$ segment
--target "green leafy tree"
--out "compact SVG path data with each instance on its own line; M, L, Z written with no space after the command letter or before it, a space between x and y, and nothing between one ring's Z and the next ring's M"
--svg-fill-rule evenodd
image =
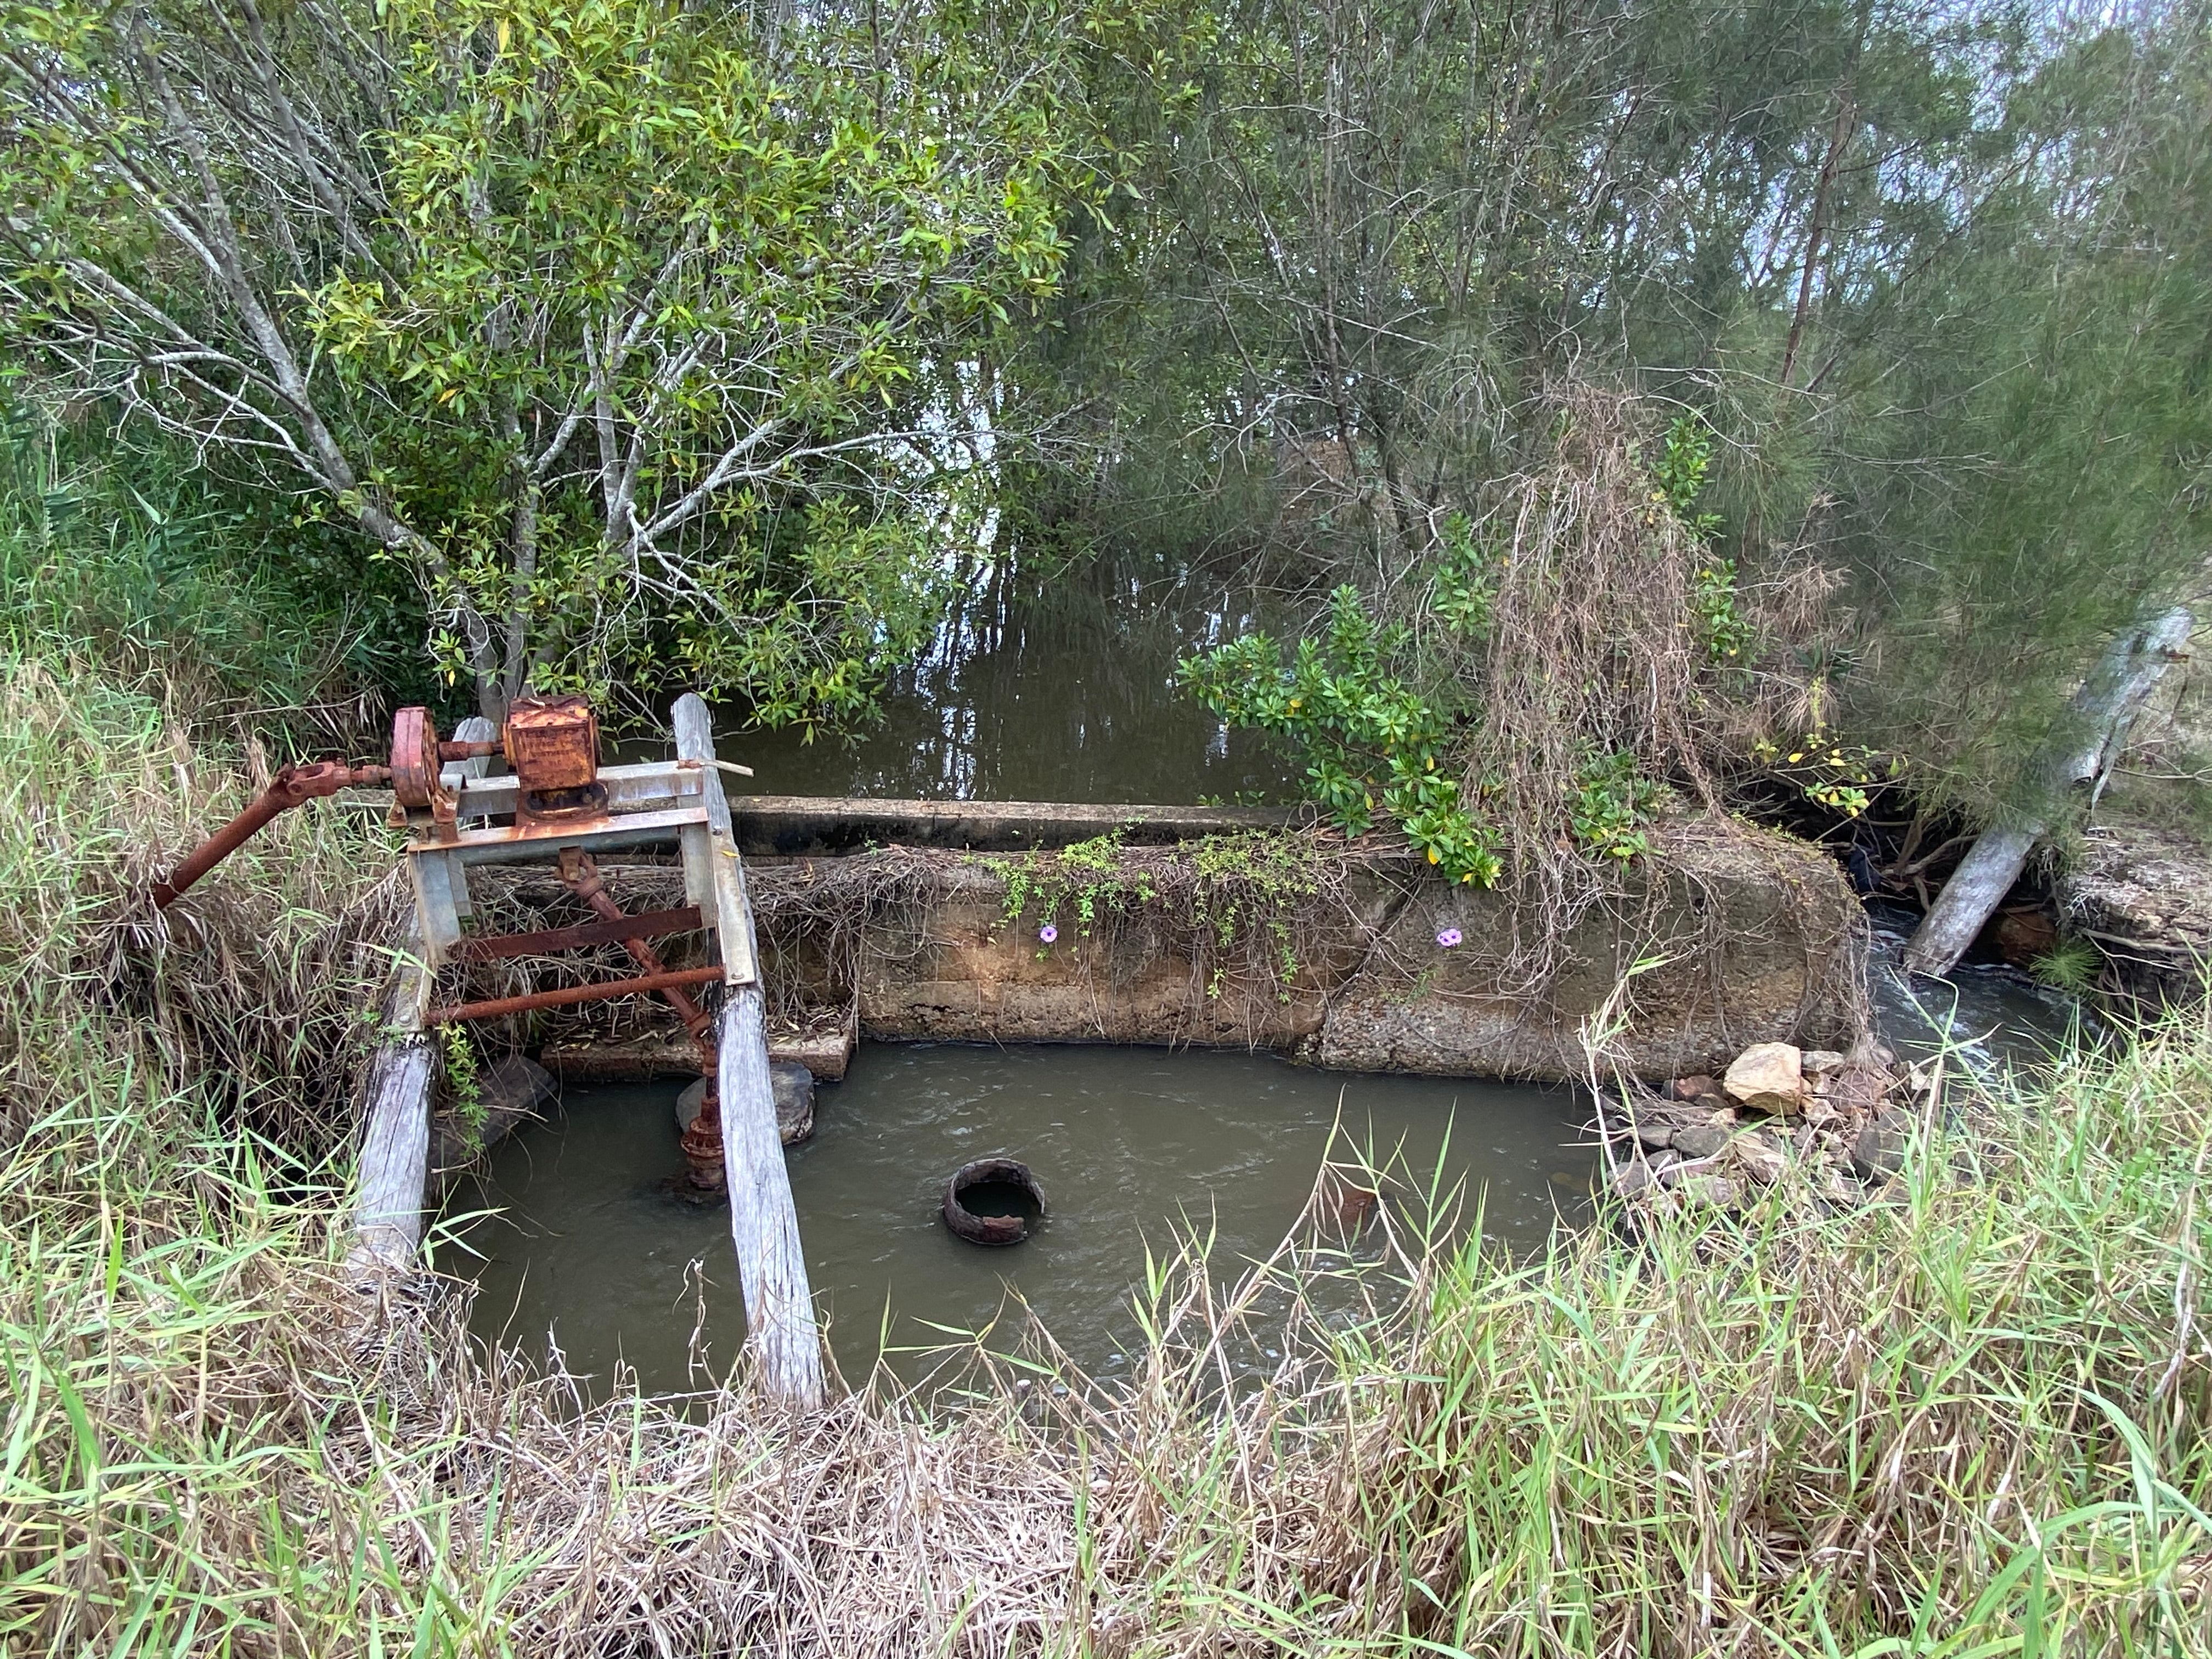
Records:
M1044 5L1016 16L954 5L902 13L888 40L872 19L654 0L302 0L285 6L18 0L0 9L0 312L9 340L60 394L110 400L361 533L372 556L402 562L426 587L440 661L493 714L520 689L669 672L750 696L770 720L846 715L866 705L873 676L924 637L945 590L948 555L984 532L993 422L967 365L977 341L1053 289L1064 259L1061 215L1092 180L1073 62L1132 19Z

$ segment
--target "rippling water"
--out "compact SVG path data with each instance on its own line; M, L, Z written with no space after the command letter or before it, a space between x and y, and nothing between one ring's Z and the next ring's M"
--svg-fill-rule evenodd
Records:
M1580 1214L1595 1169L1571 1093L1521 1085L1324 1073L1260 1054L1107 1047L863 1044L846 1081L818 1091L817 1133L787 1154L806 1258L839 1363L851 1378L866 1374L881 1347L914 1351L985 1328L1021 1297L1080 1364L1109 1377L1123 1367L1134 1330L1128 1302L1146 1255L1194 1234L1211 1236L1215 1265L1230 1270L1273 1249L1299 1216L1338 1119L1354 1140L1482 1200L1486 1232L1521 1246L1540 1245L1559 1218ZM661 1194L659 1182L679 1170L671 1084L569 1090L556 1118L496 1148L483 1185L454 1206L503 1210L465 1229L467 1246L483 1253L475 1327L543 1352L550 1334L573 1370L605 1377L620 1358L657 1389L692 1387L687 1351L700 1316L710 1364L727 1364L743 1335L725 1210L691 1210ZM1030 1162L1047 1192L1049 1212L1030 1242L991 1250L954 1239L938 1214L945 1180L960 1164L996 1152ZM924 1364L910 1352L895 1357L909 1376ZM1012 1345L1004 1325L992 1346Z

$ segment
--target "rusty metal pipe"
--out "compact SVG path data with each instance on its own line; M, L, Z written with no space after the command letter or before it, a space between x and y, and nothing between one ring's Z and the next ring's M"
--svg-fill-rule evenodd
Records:
M708 1083L698 1116L680 1138L691 1186L706 1193L724 1190L726 1182L719 1107L719 1052L709 1017L685 991L671 987L661 993L677 1012L700 1054L702 1070ZM626 914L609 893L592 857L580 848L567 848L559 854L558 869L564 884L610 926L626 921ZM661 957L642 938L625 937L622 943L650 976L666 972Z
M606 999L623 994L665 991L669 988L710 983L720 980L724 970L716 965L548 990L447 1006L432 1011L427 1023L436 1024L497 1017Z
M607 891L592 859L580 849L565 848L559 854L558 866L562 882L597 915L610 924L621 924L629 918ZM718 1066L718 1051L711 1035L711 1018L693 998L681 989L671 988L661 993L677 1012L701 1054L702 1072L713 1076ZM645 939L630 936L621 940L629 952L649 976L668 972L659 953Z
M323 762L283 768L252 803L198 848L153 887L155 908L164 909L281 813L307 801L335 794L340 788L387 784L392 776L389 768L373 766L353 767L342 763Z

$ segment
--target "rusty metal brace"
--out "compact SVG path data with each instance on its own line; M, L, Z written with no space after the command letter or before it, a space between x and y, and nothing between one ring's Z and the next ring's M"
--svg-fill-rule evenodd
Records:
M708 1083L698 1117L682 1133L681 1142L694 1187L719 1192L726 1184L718 1086L719 1055L712 1018L684 988L665 984L659 993L672 1006L700 1053L702 1071ZM579 848L562 848L557 858L560 877L571 891L608 924L627 921L627 915L607 891L592 857ZM648 975L665 975L670 972L656 951L643 938L623 938L624 947Z

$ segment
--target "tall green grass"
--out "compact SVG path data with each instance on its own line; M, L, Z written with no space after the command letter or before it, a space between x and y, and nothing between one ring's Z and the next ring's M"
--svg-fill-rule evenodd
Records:
M805 1424L757 1412L742 1389L682 1410L616 1389L608 1404L465 1341L457 1299L427 1285L365 1297L340 1270L352 1067L393 899L381 830L340 814L293 813L161 921L143 900L149 873L248 787L234 763L189 745L161 697L20 658L0 672L0 1648L11 1653L297 1655L803 1654L2178 1656L2212 1652L2211 1368L2204 1325L2212 1028L2197 1014L2001 1098L1952 1092L1958 1121L1930 1120L1908 1174L1870 1205L1839 1207L1787 1179L1745 1216L1654 1210L1561 1237L1542 1261L1504 1263L1401 1204L1351 1249L1319 1233L1235 1285L1190 1256L1162 1263L1134 1297L1152 1335L1127 1391L1091 1391L1048 1351L982 1370L962 1404L865 1390Z

